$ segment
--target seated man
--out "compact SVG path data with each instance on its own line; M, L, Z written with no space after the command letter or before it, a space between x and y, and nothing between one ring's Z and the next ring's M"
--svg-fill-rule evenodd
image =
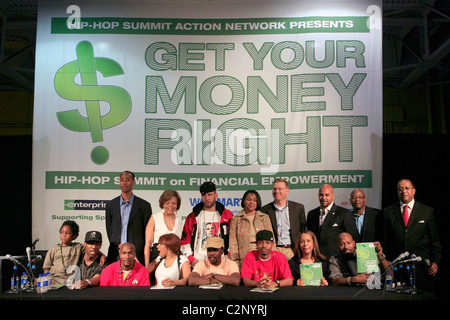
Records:
M82 289L86 288L90 286L98 286L100 281L100 276L102 271L105 267L101 261L101 257L105 257L101 254L100 250L102 246L102 234L98 231L90 231L86 233L84 245L85 250L78 263L78 267L80 268L80 273L81 279L73 285L72 289Z
M121 245L119 255L120 260L108 265L102 272L100 278L100 286L150 286L149 274L146 268L136 260L136 251L135 246L131 243L128 242Z
M213 284L219 284L239 286L240 280L239 268L237 263L225 257L222 257L224 252L224 240L219 237L211 237L207 239L205 246L207 250L207 258L196 264L189 277L188 282L190 286L195 286Z
M293 278L286 256L282 253L278 251L272 251L274 240L273 233L268 230L261 230L256 235L257 250L251 251L245 256L241 271L241 275L244 285L249 286L255 286L259 288L273 288L285 286L291 286L293 283Z
M356 244L351 234L344 232L339 235L338 243L339 253L333 256L329 259L329 264L330 278L334 286L335 285L347 285L366 284L371 274L369 273L357 273L356 249ZM380 270L386 271L390 266L384 255L383 250L379 242L374 242L375 247L380 265Z

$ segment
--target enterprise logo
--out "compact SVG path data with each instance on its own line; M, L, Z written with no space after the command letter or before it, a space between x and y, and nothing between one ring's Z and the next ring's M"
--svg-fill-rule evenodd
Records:
M106 203L110 200L64 200L64 210L105 210L106 206Z

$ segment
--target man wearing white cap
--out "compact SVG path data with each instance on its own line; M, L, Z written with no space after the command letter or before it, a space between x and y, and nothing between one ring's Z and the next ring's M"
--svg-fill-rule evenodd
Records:
M223 258L224 248L224 240L219 237L211 237L207 239L205 246L207 250L207 258L196 264L189 277L188 284L192 286L221 284L239 286L240 282L240 275L237 263L227 258Z

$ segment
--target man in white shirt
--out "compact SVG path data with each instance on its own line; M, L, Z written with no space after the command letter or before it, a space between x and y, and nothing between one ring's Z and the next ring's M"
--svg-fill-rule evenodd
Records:
M204 182L200 188L202 201L194 207L192 212L187 216L184 224L181 241L181 252L189 259L192 268L200 261L207 257L207 251L205 245L207 238L214 236L220 236L224 241L224 254L228 255L229 235L230 222L233 216L232 212L225 208L223 204L217 201L217 193L215 184L211 182Z
M432 291L434 289L429 287L438 271L438 266L440 262L442 250L438 234L433 208L415 200L415 194L416 190L411 180L407 179L401 179L397 184L397 189L399 201L388 207L383 210L384 224L384 238L382 244L385 250L387 258L391 261L395 259L401 254L407 251L411 257L414 254L421 258L421 262L416 264L415 272L417 279L417 286L423 289Z
M206 240L207 258L196 264L189 277L189 286L210 285L230 285L239 286L241 279L239 269L237 263L223 256L224 250L224 242L222 238L218 237L211 237Z
M334 203L334 190L332 186L328 184L324 184L319 189L318 195L320 206L310 211L307 216L307 229L312 231L316 235L319 245L321 253L325 255L328 258L339 253L337 242L340 233L345 232L350 233L353 239L357 242L359 237L354 218L351 211Z

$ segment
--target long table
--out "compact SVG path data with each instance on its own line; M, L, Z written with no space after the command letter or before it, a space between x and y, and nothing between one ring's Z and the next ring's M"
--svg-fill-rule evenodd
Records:
M232 286L225 286L220 289L202 289L198 287L181 286L170 289L152 289L148 286L142 287L95 287L79 290L72 290L65 287L43 293L32 293L28 292L18 293L4 293L0 295L0 300L144 300L163 301L167 300L171 301L175 300L198 301L210 301L269 300L291 301L296 300L409 300L432 300L434 295L424 292L413 294L389 292L382 289L369 289L365 287L330 286L326 287L283 287L273 292L269 293L251 292L252 288L243 286L236 287Z
M433 295L425 292L417 294L394 293L381 290L371 290L361 287L284 287L272 293L264 293L250 292L251 288L243 286L236 287L226 286L220 289L204 289L186 286L169 289L150 289L150 287L97 287L80 290L71 290L65 287L44 293L20 293L0 294L0 306L8 309L27 311L48 309L53 310L71 310L64 313L64 320L87 318L115 319L127 309L128 318L140 316L159 316L164 315L164 319L224 319L228 320L241 319L274 319L281 320L292 318L292 315L315 318L319 315L332 315L339 318L348 314L371 315L385 316L418 317L417 310L424 310L429 307L422 304L433 299ZM444 311L445 304L434 305L433 311Z

